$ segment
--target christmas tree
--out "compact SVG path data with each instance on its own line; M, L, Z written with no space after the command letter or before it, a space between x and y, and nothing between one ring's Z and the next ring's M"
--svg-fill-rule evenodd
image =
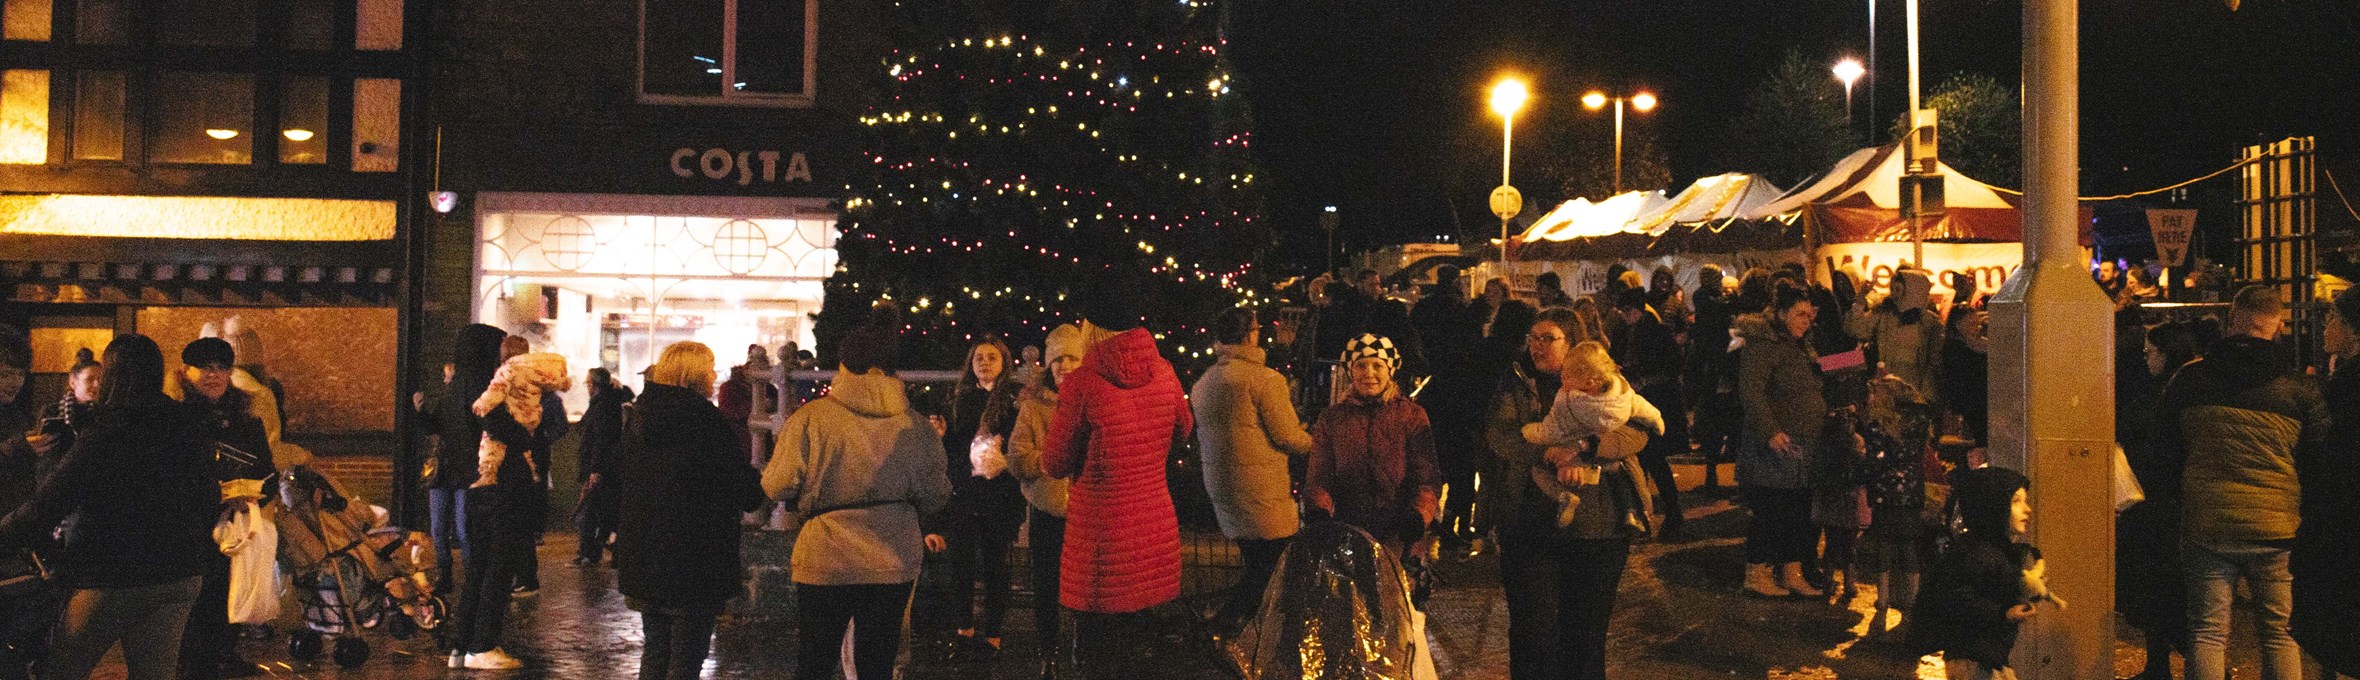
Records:
M1222 10L1207 0L1075 4L1019 0L1001 5L903 0L891 10L897 47L880 65L881 95L867 113L869 177L848 187L838 245L840 262L817 325L824 353L839 333L864 319L872 305L894 305L904 325L905 367L956 367L966 346L989 333L1032 345L1058 324L1079 321L1076 292L1116 276L1143 294L1137 308L1168 354L1181 359L1210 355L1209 320L1220 310L1260 299L1257 260L1273 243L1259 216L1248 118L1225 61Z

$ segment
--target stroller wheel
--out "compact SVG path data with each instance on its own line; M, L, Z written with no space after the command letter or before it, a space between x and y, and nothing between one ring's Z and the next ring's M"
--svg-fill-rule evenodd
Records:
M416 607L417 610L411 617L416 625L422 630L436 630L447 617L447 611L444 601L439 596L429 595Z
M370 647L366 641L356 636L337 639L333 654L333 658L338 666L346 669L358 667L367 661L371 653Z
M299 629L290 633L287 645L289 657L299 661L309 661L318 657L323 650L324 645L322 633L308 629Z
M383 627L386 633L397 640L407 640L414 636L419 630L417 623L408 616L397 611L387 614Z

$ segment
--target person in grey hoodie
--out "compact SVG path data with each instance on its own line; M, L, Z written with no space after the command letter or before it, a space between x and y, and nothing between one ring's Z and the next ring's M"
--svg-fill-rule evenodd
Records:
M1294 411L1285 377L1264 365L1265 353L1259 346L1258 320L1251 309L1224 310L1214 321L1218 362L1191 387L1190 399L1196 420L1206 487L1223 533L1239 544L1244 569L1213 623L1225 631L1251 615L1286 545L1300 527L1287 458L1309 455L1314 442Z
M832 677L847 624L853 628L855 675L862 680L890 679L902 634L902 613L920 570L923 542L920 518L947 508L953 492L942 462L941 441L927 421L910 409L903 383L890 375L897 338L889 328L871 325L856 329L840 341L838 371L828 396L803 406L781 427L773 456L762 474L762 487L771 499L791 503L804 522L790 559L800 605L800 639L796 678Z

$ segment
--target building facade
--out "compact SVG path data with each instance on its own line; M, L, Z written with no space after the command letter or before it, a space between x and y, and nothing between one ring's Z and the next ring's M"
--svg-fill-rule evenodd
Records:
M424 51L417 38L424 17L411 0L6 0L0 9L0 322L28 328L37 346L33 398L55 398L78 349L100 351L115 334L137 332L156 338L173 365L181 345L228 322L256 332L240 361L264 364L285 390L281 408L288 437L326 454L385 449L396 421L407 225L414 209Z

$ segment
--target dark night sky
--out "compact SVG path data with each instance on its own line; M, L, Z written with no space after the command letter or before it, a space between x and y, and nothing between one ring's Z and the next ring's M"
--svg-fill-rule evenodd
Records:
M1480 2L1420 2L1412 0L1268 0L1240 6L1233 27L1234 54L1256 117L1256 151L1269 179L1269 214L1303 264L1318 265L1319 235L1311 225L1321 205L1338 204L1345 219L1340 239L1351 249L1430 239L1463 223L1470 232L1497 228L1482 202L1498 179L1499 121L1483 107L1484 91L1500 72L1516 70L1534 83L1535 101L1517 120L1516 183L1532 205L1556 193L1538 180L1543 151L1527 132L1552 125L1610 125L1575 102L1582 91L1597 87L1650 88L1665 107L1628 125L1653 127L1669 154L1675 189L1696 177L1725 171L1712 162L1744 97L1790 48L1826 64L1847 53L1867 57L1867 0L1488 0ZM2210 171L2234 160L2237 146L2297 134L2317 134L2327 166L2351 189L2360 189L2360 2L2349 0L2247 0L2233 13L2218 0L2082 0L2082 194L2108 194L2157 187ZM2012 86L2019 80L2021 3L1996 0L1922 0L1923 78L1928 89L1952 72L1979 71ZM1904 108L1906 72L1903 0L1878 1L1876 107L1887 122ZM2197 197L2225 203L2235 187L2218 179ZM1865 125L1869 92L1863 89L1856 106Z

